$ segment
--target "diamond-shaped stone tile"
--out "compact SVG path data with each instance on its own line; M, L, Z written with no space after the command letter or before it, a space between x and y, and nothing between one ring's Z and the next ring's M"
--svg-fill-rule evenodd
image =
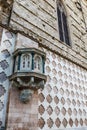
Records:
M65 72L63 76L65 80L66 79L68 78L68 77L66 73Z
M48 103L51 103L52 102L52 98L49 94L46 98Z
M87 127L87 119L85 119L84 122Z
M87 97L85 93L84 95L84 99L87 100Z
M80 104L81 104L79 100L77 100L77 105L80 106Z
M50 84L48 84L46 88L49 93L50 93L52 89Z
M87 110L83 109L83 115L86 116L86 111Z
M59 62L58 67L60 71L62 68L61 64Z
M80 93L76 92L76 97L79 98L79 94Z
M67 81L66 80L64 84L67 89L69 85Z
M50 82L51 80L51 78L48 74L47 78L47 82Z
M73 112L73 114L76 116L77 115L77 111L74 107Z
M2 53L5 59L6 58L10 57L10 52L6 49L2 51Z
M71 94L70 93L68 89L67 88L65 92L67 97Z
M58 92L58 90L56 86L55 87L54 85L53 90L56 95Z
M69 122L69 124L72 128L73 124L73 121L70 117Z
M3 94L4 96L5 91L6 92L5 88L1 85L0 86L0 98Z
M71 102L69 98L68 97L66 101L69 106L70 106Z
M52 119L50 117L47 121L48 127L51 128L52 128L52 127L54 123Z
M65 102L65 100L62 96L61 100L61 104L63 104L64 106Z
M78 126L78 119L76 117L75 121L75 125Z
M56 115L58 116L60 113L60 108L59 110L58 106L56 106L54 112L55 110Z
M74 86L77 91L78 89L78 87L75 83L75 86Z
M57 73L56 69L53 69L52 71L55 76Z
M72 81L72 77L73 76L69 75L69 80Z
M59 99L56 95L54 98L54 101L57 105L59 103Z
M7 80L7 77L5 73L3 72L1 72L0 75L0 82L2 83Z
M49 66L46 67L46 72L49 73L50 73L51 70Z
M80 121L80 125L83 126L83 121L81 117Z
M2 68L4 70L9 67L9 65L7 61L6 60L2 60L0 63L0 65Z
M51 106L48 106L47 108L47 112L50 116L52 114L53 110Z
M61 122L59 118L58 117L55 121L55 125L59 128L61 124Z
M53 67L56 67L56 63L57 62L53 61L52 62Z
M72 115L72 111L70 107L68 110L68 114L71 115Z
M40 102L43 102L45 98L43 94L41 93L40 92L39 97Z
M55 77L53 77L53 83L56 84L57 84L57 78Z
M53 52L52 54L52 58L55 59L56 57L56 56Z
M75 107L76 103L74 99L73 98L72 103Z
M63 95L64 95L64 91L63 88L60 88L60 94Z
M73 85L74 84L70 83L70 88L73 89Z
M50 60L51 59L47 58L46 59L47 64L50 64Z
M58 74L61 79L62 76L62 72L60 71L59 70Z
M66 119L64 118L62 122L63 126L66 127L68 123Z
M42 106L44 105L40 105L38 109L38 110L41 116L44 112L45 110L46 109Z
M83 101L81 101L82 106L85 107L85 102Z
M63 67L64 72L68 70L67 69L65 65Z
M71 91L71 96L74 97L74 95L75 95L73 91Z
M82 110L80 108L78 111L80 116L82 116Z
M45 123L44 119L41 117L38 122L39 127L42 129L44 127Z
M0 111L3 109L4 105L0 100Z
M11 32L7 31L5 33L7 37L7 38L12 39L13 35Z
M72 69L68 68L68 71L71 75L71 70Z
M65 115L66 115L66 109L63 107L61 110L62 114Z
M6 40L2 43L7 47L5 48L10 48L12 45L10 41L8 40Z

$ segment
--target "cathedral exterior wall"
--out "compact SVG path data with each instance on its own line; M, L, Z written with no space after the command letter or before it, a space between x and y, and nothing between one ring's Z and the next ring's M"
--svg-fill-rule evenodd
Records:
M80 130L86 129L87 123L87 117L86 119L87 111L86 109L87 105L87 89L86 87L87 83L86 78L87 80L87 73L86 69L83 68L64 58L59 55L55 54L56 53L41 47L40 48L36 42L38 48L46 53L45 74L46 72L47 78L47 82L46 82L44 90L38 90L36 94L35 93L31 101L26 105L27 104L22 104L19 100L19 95L17 91L14 87L10 90L9 107L9 109L7 127L8 130L12 129L26 129L33 130L36 128L35 127L40 130L46 130L55 129L55 130L59 129L63 129L67 128L68 129L72 129L72 130L77 128ZM16 47L20 45L21 47L25 47L26 46L26 42L20 42L20 40L16 43ZM23 39L24 36L23 36L19 34L17 39ZM27 42L33 43L30 46L34 44L32 40L31 41L27 39ZM34 126L31 124L34 123Z
M76 4L74 3L77 1L69 0L63 1L64 4L66 9L67 13L68 24L70 32L71 46L70 48L65 44L60 41L59 40L57 14L57 9L56 1L44 1L46 0L41 1L35 0L37 1L30 0L30 2L27 1L29 0L22 1L16 0L13 5L13 10L10 21L9 26L15 30L17 30L28 35L32 37L40 43L40 45L43 45L47 47L68 58L81 65L85 67L87 66L87 47L86 43L87 41L86 39L87 35L86 31L87 19L86 9L87 3L85 0L81 1L81 4L83 12L77 8ZM22 14L21 11L21 10L23 10ZM84 17L84 21L83 19ZM84 62L84 66L83 64Z
M75 3L75 0L63 0L64 5L67 11L67 17L71 43L71 46L66 45L66 44L59 40L58 28L57 11L56 1L50 0L15 0L12 4L11 14L8 13L9 17L10 18L2 19L3 14L1 8L1 4L0 7L1 18L0 23L0 66L0 130L3 126L7 130L66 130L87 130L87 70L87 34L86 30L87 20L87 0L82 0L81 3L82 11L78 9ZM44 89L40 89L35 91L32 97L31 101L25 104L20 101L19 96L20 89L16 88L9 79L9 77L12 73L13 69L13 52L21 48L34 48L45 53L46 55L45 68L45 72L47 79Z

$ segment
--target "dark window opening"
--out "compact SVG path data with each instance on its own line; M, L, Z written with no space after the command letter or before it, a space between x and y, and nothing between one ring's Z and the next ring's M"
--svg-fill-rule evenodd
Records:
M69 32L68 33L67 19L66 15L65 10L61 2L59 2L57 8L58 21L59 33L59 37L61 41L67 43L65 44L70 45Z

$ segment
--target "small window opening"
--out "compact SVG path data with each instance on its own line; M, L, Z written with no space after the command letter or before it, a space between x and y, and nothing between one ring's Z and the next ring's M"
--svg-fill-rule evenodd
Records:
M34 62L34 69L38 71L41 71L42 69L41 65L42 67L41 57L37 55L36 57L35 55Z
M59 0L57 4L57 9L58 21L59 35L59 37L61 41L67 43L65 44L70 45L69 33L68 29L67 20L66 11L61 1Z

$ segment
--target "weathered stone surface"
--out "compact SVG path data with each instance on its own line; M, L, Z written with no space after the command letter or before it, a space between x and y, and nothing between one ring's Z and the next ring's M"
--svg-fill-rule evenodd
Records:
M30 102L26 104L22 103L19 99L19 93L18 89L13 87L12 89L11 87L10 93L9 108L8 119L7 126L7 130L18 129L18 130L21 129L26 130L35 129L37 130L38 120L38 114L37 116L38 112L38 96L37 92L35 93L34 94L31 101Z
M5 88L1 85L0 86L0 98L3 94L4 96L5 91L6 92Z
M68 15L68 23L70 31L71 43L71 47L69 47L65 44L60 41L59 40L58 31L56 6L56 2L51 0L51 2L43 0L44 1L38 0L35 1L31 0L28 3L28 0L22 1L17 0L15 1L14 2L13 11L11 17L10 23L10 27L15 30L19 30L19 31L23 32L29 36L33 37L35 40L36 38L39 43L40 41L40 45L44 45L49 48L53 50L67 58L68 58L74 62L75 62L85 67L86 69L87 63L87 58L86 53L87 55L86 46L86 39L84 40L85 37L87 37L87 35L85 31L85 27L84 23L86 20L87 15L85 10L86 10L87 3L83 1L81 3L84 15L85 20L84 22L83 16L81 11L79 11L75 4L75 1L67 1L69 0L64 1L64 4L66 8ZM83 43L84 45L84 49L82 49L83 47ZM23 10L22 14L21 11L21 10ZM80 60L81 59L83 60Z
M87 3L85 0L81 1L84 16L85 20L83 19L82 12L77 8L75 4L75 0L67 0L63 1L67 11L67 15L68 25L70 30L71 46L68 46L64 43L59 40L58 27L57 15L56 4L56 0L14 0L12 13L8 29L11 29L17 33L15 49L19 48L23 48L27 47L28 48L33 47L41 49L46 52L47 56L46 61L46 65L47 83L44 89L39 94L35 92L32 99L28 104L24 105L19 101L19 91L11 87L9 99L9 109L7 125L7 130L36 130L40 129L47 130L51 129L54 130L58 129L65 130L87 130L87 128L83 128L87 125L86 115L87 117L86 109L87 105L86 103L86 99L84 99L84 93L86 94L87 90L86 89L87 84L86 79L87 81L86 69L81 68L80 66L87 68L87 33L85 32L85 21L87 21ZM13 54L5 48L1 53L3 57L7 59ZM0 82L3 83L7 78L4 72L0 74ZM7 31L6 34L6 38L12 39L13 35ZM8 19L3 18L1 15L1 20L3 24L7 23ZM3 65L1 62L1 69L7 69L7 64ZM7 47L12 45L6 40L4 43ZM4 94L3 90L1 90L1 96ZM2 103L1 105L1 111L2 109ZM85 90L82 89L85 87Z

